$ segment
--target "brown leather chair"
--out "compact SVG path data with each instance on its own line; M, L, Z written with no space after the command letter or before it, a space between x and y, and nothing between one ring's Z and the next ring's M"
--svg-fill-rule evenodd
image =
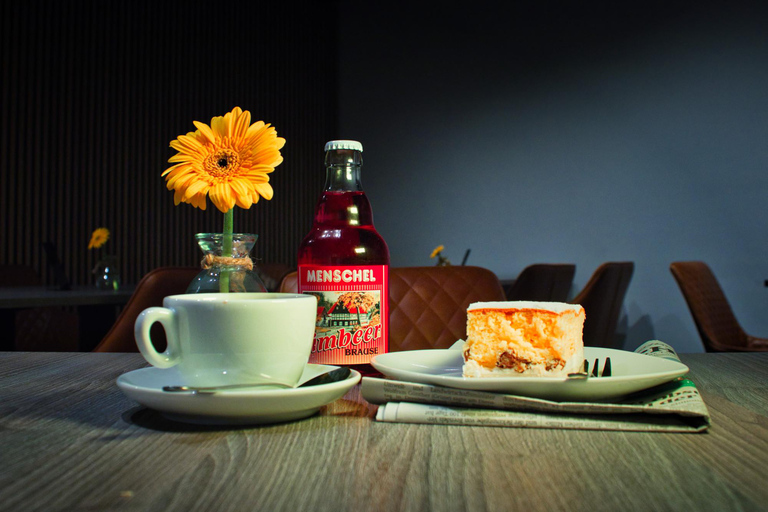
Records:
M482 301L505 301L504 293L496 275L488 269L472 266L433 266L429 267L411 267L389 268L390 318L389 351L441 348L447 348L460 339L466 339L466 309L470 303Z
M157 306L162 306L163 299L167 296L185 293L190 283L200 271L200 267L160 267L149 272L140 281L131 297L113 326L93 352L138 352L134 336L134 325L137 317L146 308ZM152 337L159 351L165 341L164 332L160 326L153 326Z
M471 266L432 266L428 267L391 267L389 271L389 294L390 320L389 351L441 348L446 348L466 336L466 309L471 302L505 300L503 291L497 276L488 269ZM293 272L282 279L281 292L297 292L297 273Z
M512 284L504 286L505 296L509 301L546 301L567 302L576 268L575 264L534 264L524 268Z
M755 337L746 333L740 325L720 285L708 265L700 261L688 261L684 262L673 262L670 266L670 270L680 288L689 308L706 352L754 351L768 351L768 339Z
M292 271L291 267L282 263L256 263L253 267L269 292L275 292L279 290L284 277Z
M297 271L292 271L283 277L280 284L279 291L283 293L296 293L298 290L298 275Z
M597 268L586 285L578 295L569 302L573 304L579 304L584 307L586 316L583 334L584 346L613 348L615 343L616 328L625 296L631 280L634 268L634 262L607 262Z

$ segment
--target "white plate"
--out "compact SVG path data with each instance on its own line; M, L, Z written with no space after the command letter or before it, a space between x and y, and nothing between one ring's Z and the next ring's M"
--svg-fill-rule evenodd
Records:
M395 352L374 356L371 364L385 376L399 380L471 390L496 392L559 401L578 401L601 400L625 395L667 382L687 373L689 369L686 365L672 360L625 351L604 348L584 347L585 358L592 364L599 357L601 368L606 356L611 358L612 376L586 379L574 379L543 377L508 377L466 378L462 376L463 357L461 350L452 349L442 350L438 349Z
M340 398L360 381L361 375L353 370L348 378L338 382L292 389L251 389L228 390L208 395L185 393L170 393L161 390L163 386L187 384L175 368L163 369L148 367L129 372L118 377L117 385L128 397L147 407L155 410L172 420L201 424L262 424L292 421L310 416L326 405ZM308 364L299 382L303 382L335 368L327 365Z

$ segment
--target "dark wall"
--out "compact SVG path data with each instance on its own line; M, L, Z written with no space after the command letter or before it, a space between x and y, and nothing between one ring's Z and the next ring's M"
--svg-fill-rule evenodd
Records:
M435 264L428 256L437 245L445 245L444 255L456 263L471 248L468 264L487 267L503 278L513 278L529 264L570 262L577 265L572 297L585 285L596 268L605 261L634 260L636 269L625 300L619 332L629 350L654 337L670 343L683 353L702 350L689 310L668 268L672 261L698 259L709 262L747 333L768 333L768 290L763 284L768 275L768 217L765 213L768 179L768 5L765 1L529 1L497 2L483 0L436 9L432 3L395 0L385 3L344 1L340 10L345 31L341 32L340 127L345 137L360 139L365 148L363 184L372 204L376 226L389 245L393 266Z
M179 135L195 130L193 120L205 122L238 106L277 128L278 135L287 139L283 162L271 176L275 198L235 212L235 231L256 233L260 237L252 255L266 262L295 263L297 245L310 226L313 208L323 180L322 162L324 141L336 136L335 6L327 2L148 2L42 2L4 2L0 10L2 73L0 140L0 264L30 264L50 283L41 242L55 242L69 278L76 284L88 283L98 254L86 249L92 229L105 226L114 234L104 250L118 256L124 282L135 282L150 269L162 265L195 265L202 256L194 240L194 233L221 230L222 214L209 202L205 212L184 204L176 207L161 175L174 152L167 144Z

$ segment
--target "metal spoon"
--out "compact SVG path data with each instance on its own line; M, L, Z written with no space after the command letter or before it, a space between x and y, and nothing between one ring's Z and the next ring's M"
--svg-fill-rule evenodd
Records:
M351 373L350 369L345 367L340 367L323 374L316 376L297 386L293 386L280 383L266 383L258 384L248 383L227 385L206 387L182 386L165 386L161 389L166 392L190 392L194 394L213 394L225 390L241 388L254 388L269 385L281 386L286 388L305 387L332 383L346 379Z

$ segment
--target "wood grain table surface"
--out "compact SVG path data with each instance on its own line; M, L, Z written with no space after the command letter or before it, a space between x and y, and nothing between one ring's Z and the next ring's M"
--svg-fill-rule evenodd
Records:
M362 400L358 386L313 417L291 423L253 427L204 427L175 423L125 397L114 382L125 371L147 366L139 354L47 353L0 353L0 510L82 511L109 510L229 511L248 510L279 511L455 510L630 511L666 510L705 511L768 510L768 354L681 354L711 413L712 427L700 435L378 423L374 419L376 407Z

